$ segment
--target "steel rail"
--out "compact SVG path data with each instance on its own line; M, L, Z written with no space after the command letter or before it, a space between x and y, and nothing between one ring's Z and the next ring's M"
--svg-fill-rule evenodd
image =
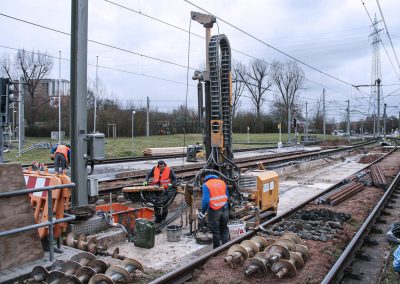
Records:
M93 161L95 165L102 164L106 164L123 163L132 162L147 161L165 159L186 157L186 154L181 153L183 154L160 155L156 156L149 156L131 157L111 158L100 160L95 160ZM244 152L255 151L269 149L273 149L277 147L275 146L264 146L266 147L244 148L234 150L235 153ZM54 167L54 163L43 163L46 167L50 168ZM24 168L28 168L32 164L23 164L22 167ZM269 144L271 143L266 142L265 145ZM276 145L276 143L273 144Z
M301 203L293 208L288 210L277 216L271 219L266 221L259 226L255 229L251 230L231 241L205 254L183 266L164 275L154 280L149 284L169 283L182 283L192 278L192 272L196 269L201 266L211 258L226 250L231 246L251 237L261 230L265 227L274 224L291 215L295 212L304 207L309 203L328 193L336 188L341 185L341 181L332 186ZM374 164L380 161L398 149L395 148L370 164L362 168L358 172L362 171ZM355 176L356 174L352 175Z
M319 151L297 152L290 152L283 154L281 153L269 155L251 157L236 159L236 164L243 169L255 167L255 163L260 162L267 166L267 168L277 164L282 164L298 160L308 160L317 159L336 154L343 151L349 151L375 142L375 140L371 140L358 145L341 148L331 149ZM99 181L99 192L108 192L122 189L124 187L133 184L135 179L142 179L145 172L141 170L128 175L101 181ZM172 167L177 175L183 178L190 178L195 176L199 170L203 167L204 163L186 166ZM103 185L107 183L111 183L113 182L121 182L121 184L110 187L104 187Z
M321 283L321 284L336 283L340 282L344 274L345 268L349 265L353 258L354 253L362 246L363 241L368 234L371 226L373 225L386 205L389 199L395 190L399 187L400 183L400 171L394 179L391 184L367 218L361 226L346 248L325 277Z

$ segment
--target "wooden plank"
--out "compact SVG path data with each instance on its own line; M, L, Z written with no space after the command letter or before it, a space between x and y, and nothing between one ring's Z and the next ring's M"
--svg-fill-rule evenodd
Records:
M4 237L0 237L0 271L13 266L29 262L42 258L44 254L39 235L36 229ZM0 198L0 231L4 231L34 224L33 210L30 201L29 195L27 195ZM25 182L20 164L0 164L0 192L7 192L26 188Z
M155 186L133 186L129 187L125 187L121 190L124 192L133 192L150 191L150 192L157 191L162 191L164 190L163 187Z
M146 156L157 156L162 155L181 154L186 154L187 148L185 147L165 147L163 148L147 148L143 149L143 154Z

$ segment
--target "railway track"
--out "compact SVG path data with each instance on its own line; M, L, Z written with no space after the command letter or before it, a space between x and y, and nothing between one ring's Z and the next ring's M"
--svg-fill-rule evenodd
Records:
M120 163L137 162L144 161L165 159L176 158L186 157L186 154L180 154L167 155L149 156L131 157L111 158L100 160L95 160L93 161L94 165L113 164ZM274 146L268 146L251 148L247 148L234 150L235 153L263 150L276 148L275 143ZM48 168L52 168L54 167L54 163L44 163L44 165ZM32 165L30 164L23 164L22 167L26 168Z
M319 193L291 209L271 219L264 222L257 228L249 231L235 239L203 255L191 262L152 281L151 284L160 283L182 283L191 279L197 273L207 270L207 268L199 269L208 265L208 269L215 267L219 267L224 266L217 273L221 276L220 281L224 282L226 280L235 279L241 283L241 278L236 276L243 273L242 269L233 270L225 264L217 261L226 256L228 249L232 246L257 235L262 235L263 231L288 219L296 213L306 208L316 206L315 203L319 198L336 189L340 186L342 182L340 182ZM325 271L326 276L318 281L319 283L323 279L323 283L333 283L340 282L346 274L351 263L354 265L355 254L359 249L368 234L375 231L372 225L379 223L382 216L391 216L381 213L390 209L390 203L400 199L396 194L400 189L400 174L398 173L389 187L384 193L383 190L379 201L372 208L371 213L363 220L365 220L359 227L348 245L341 254L337 261L329 271ZM272 276L266 276L260 275L254 278L242 278L245 283L263 283L264 281L273 280ZM369 168L373 164L378 163L389 157L390 154L397 150L396 148L370 164L366 166L362 170ZM311 250L311 258L317 258L314 262L314 266L323 265L319 262L316 251ZM364 280L358 283L372 283ZM205 280L203 279L194 279L195 282ZM354 203L358 196L354 196ZM346 208L345 204L340 208ZM299 281L295 278L292 280ZM231 277L225 279L223 277ZM362 206L362 204L357 205Z
M143 161L147 161L164 159L177 158L186 157L186 154L175 154L171 155L148 156L132 157L111 158L100 160L93 160L94 165L101 165L121 163L136 162ZM271 145L269 146L237 149L232 152L236 153L264 150L269 149L276 149L276 143L272 143L268 142L269 143L263 143L263 145ZM43 163L48 168L53 168L55 163ZM32 164L22 164L22 168L28 168ZM357 142L353 143L353 145L360 144ZM316 144L311 142L306 145L312 144ZM317 141L320 142L322 141Z
M375 277L381 274L381 264L388 260L385 258L387 251L386 231L391 222L398 221L400 216L398 203L400 202L400 173L398 173L394 180L365 221L361 226L358 231L324 279L321 283L327 284L330 283L379 283L380 277ZM371 273L375 269L375 273Z
M304 151L297 151L285 153L280 153L264 155L235 159L236 165L243 170L244 170L256 167L256 163L261 163L268 169L274 168L278 165L284 165L301 161L306 161L328 157L344 151L350 151L373 143L377 140L372 140L366 142L344 148L337 148L324 150ZM114 178L99 181L99 193L107 193L112 191L121 190L123 187L130 186L141 181L147 172L146 170L140 170L118 174ZM204 165L204 163L198 163L177 167L172 167L179 178L188 179L193 178Z

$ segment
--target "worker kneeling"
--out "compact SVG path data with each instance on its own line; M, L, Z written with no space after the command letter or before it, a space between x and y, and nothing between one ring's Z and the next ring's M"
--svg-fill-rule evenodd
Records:
M208 226L211 231L213 235L213 247L214 249L223 244L229 241L229 232L227 224L229 219L228 206L228 191L226 183L215 175L207 175L204 180L204 183L202 187L202 209L198 216L199 223L200 221L201 223L204 219L206 211L208 214Z
M154 200L155 219L155 223L160 223L165 220L168 214L168 208L167 208L171 201L171 199L175 197L175 192L169 193L165 191L171 189L176 181L176 176L173 170L169 167L166 164L163 160L160 160L147 174L143 183L143 187L147 185L150 178L153 178L151 185L156 185L160 186L164 188L164 192L159 193L155 193Z

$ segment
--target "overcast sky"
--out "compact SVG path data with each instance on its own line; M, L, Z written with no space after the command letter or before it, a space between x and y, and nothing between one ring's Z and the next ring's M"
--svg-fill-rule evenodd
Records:
M353 85L371 84L372 51L371 40L368 36L371 32L371 22L361 0L326 0L322 1L298 0L221 0L191 0L195 4L236 27L231 26L219 20L212 30L212 34L224 33L230 41L233 59L248 64L252 59L242 53L270 62L276 59L286 61L291 59L268 47L266 43L318 69ZM184 0L139 0L121 1L89 0L89 22L88 39L116 47L112 48L89 42L88 47L88 78L95 79L96 56L100 57L98 74L108 91L123 102L133 101L143 106L148 95L152 105L162 110L169 110L185 102L188 52L189 34L183 30L189 30L190 20L190 11L202 11ZM0 30L2 35L0 53L16 54L14 49L22 48L48 53L57 58L58 52L62 52L62 78L69 79L70 36L9 18L16 18L70 34L71 0L11 0L1 0ZM358 92L349 85L322 74L299 63L308 79L301 94L302 102L309 102L309 110L313 110L316 103L325 87L329 115L344 115L346 100L350 99L351 108L363 112L373 112L368 106L369 96ZM393 64L389 60L385 50L381 47L381 61L383 92L388 106L388 114L398 115L400 96L400 71L385 30L381 37ZM400 0L379 0L396 52L400 57ZM205 64L205 54L204 29L199 23L191 21L189 68L202 68ZM195 106L197 102L196 83L190 79L194 70L189 69L188 106ZM364 0L365 6L371 16L381 19L376 0ZM56 58L50 78L58 78L58 62ZM263 111L268 112L273 93L269 93ZM244 98L241 106L246 109L251 109L251 102ZM235 28L240 28L263 42L258 41ZM371 88L359 88L368 95ZM171 62L165 64L159 60ZM353 117L360 117L355 112ZM154 60L147 57L161 59Z

